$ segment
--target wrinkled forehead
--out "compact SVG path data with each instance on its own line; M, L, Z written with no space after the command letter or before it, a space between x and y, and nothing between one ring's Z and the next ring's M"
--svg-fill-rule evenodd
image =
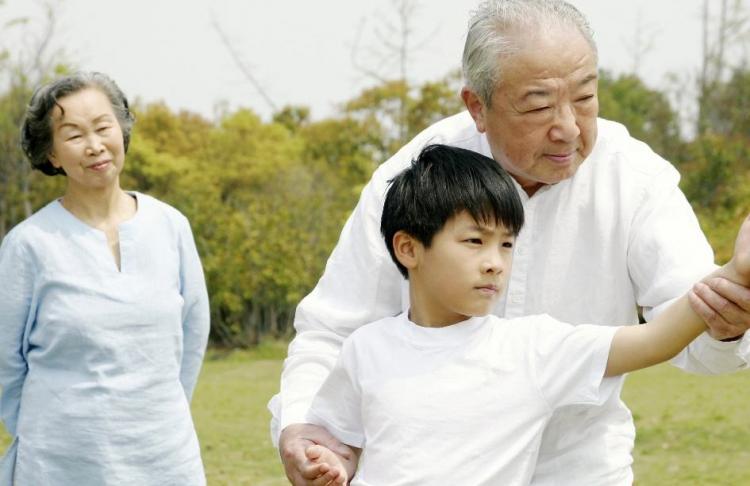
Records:
M576 28L558 26L542 31L522 32L514 36L515 47L509 53L501 57L498 82L496 89L512 89L553 80L558 80L572 87L597 78L597 62L596 53L582 34Z
M527 19L520 24L515 24L506 28L501 27L508 44L507 54L505 57L512 57L521 53L533 53L544 54L550 52L565 52L589 56L596 62L598 62L597 50L595 44L585 35L581 31L577 25L558 19Z

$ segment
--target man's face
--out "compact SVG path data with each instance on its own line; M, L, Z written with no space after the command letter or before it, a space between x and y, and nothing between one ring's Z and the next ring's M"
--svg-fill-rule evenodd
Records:
M580 33L572 28L559 27L520 36L518 40L519 51L502 60L500 79L494 90L491 106L487 107L473 92L465 88L462 95L479 131L486 133L493 156L521 185L531 195L544 184L553 184L573 176L579 166L592 151L597 135L596 119L598 112L597 83L597 66L595 53Z

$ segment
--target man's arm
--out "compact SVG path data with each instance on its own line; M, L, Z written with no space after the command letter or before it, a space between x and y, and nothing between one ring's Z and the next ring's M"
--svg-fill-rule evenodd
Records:
M653 320L646 324L638 326L628 326L620 328L614 336L610 350L605 376L613 376L654 365L674 357L677 353L705 330L705 324L702 318L693 310L689 301L690 297L685 295L673 303ZM732 260L703 280L707 281L719 276L741 285L750 285L750 215L744 221L739 231ZM700 288L706 284L699 282L695 288Z
M652 178L652 184L644 186L640 207L633 219L628 254L628 267L636 292L638 304L644 307L644 315L647 321L651 321L671 304L678 297L690 291L693 284L715 269L713 253L686 198L678 187L679 175L672 166ZM702 374L715 374L732 372L748 366L750 353L742 351L749 347L745 341L723 342L714 338L708 332L702 334L672 360L672 364L686 371ZM750 313L744 311L739 305L743 299L734 292L729 297L736 300L733 308L717 306L718 313L735 323L730 332L750 323ZM714 336L723 338L727 333L726 329L717 335L720 324L709 309L700 310L693 306L709 327L713 326L718 331L710 331ZM720 297L710 290L711 297L704 297L709 291L709 287L701 287L691 301L698 295L714 302ZM643 158L653 157L655 165L665 163L650 151L642 151L637 154ZM732 283L732 289L748 289Z

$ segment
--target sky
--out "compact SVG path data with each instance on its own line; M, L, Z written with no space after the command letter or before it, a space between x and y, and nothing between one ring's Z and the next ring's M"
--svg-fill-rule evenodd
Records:
M64 0L54 3L58 17L52 46L63 51L66 62L80 69L102 71L114 78L129 98L146 102L163 101L172 108L197 112L211 119L222 110L249 107L267 120L274 108L290 104L310 106L314 120L334 115L339 105L375 82L352 63L352 53L356 51L358 63L370 67L376 63L367 48L383 48L375 33L377 29L392 41L398 36L387 33L387 23L398 24L393 0ZM636 38L651 46L641 57L637 72L652 87L664 87L668 73L685 80L697 72L701 60L701 0L572 0L589 20L595 32L601 67L617 73L633 71ZM479 0L420 0L411 16L414 45L407 72L413 82L436 80L458 67L470 12ZM0 0L1 45L15 55L24 52L43 26L42 0ZM262 96L237 65L214 25L218 25L266 96ZM398 72L393 65L377 69L385 76L396 76ZM5 25L10 19L29 18L26 24Z

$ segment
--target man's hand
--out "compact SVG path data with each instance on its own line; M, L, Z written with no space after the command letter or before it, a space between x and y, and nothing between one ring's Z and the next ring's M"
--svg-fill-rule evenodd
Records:
M306 450L313 445L321 445L336 454L344 464L351 464L350 478L356 468L356 457L352 449L341 443L327 431L323 428L312 424L293 424L284 428L280 436L279 443L280 456L287 476L293 486L319 486L321 480L315 481L320 475L320 465L313 462L306 456Z
M694 311L702 317L709 329L709 334L717 340L730 340L734 338L739 338L750 329L750 215L744 221L739 231L735 244L733 257L725 267L728 278L711 278L695 285L693 289L689 294L689 301Z

